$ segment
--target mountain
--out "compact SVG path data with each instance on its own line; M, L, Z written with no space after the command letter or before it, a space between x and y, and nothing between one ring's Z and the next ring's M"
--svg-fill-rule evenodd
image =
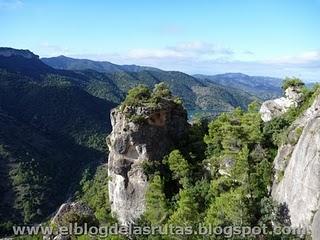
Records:
M39 60L39 57L28 50L17 50L10 48L0 48L0 67L9 71L14 72L20 72L25 75L29 75L36 76L41 75L39 74L51 73L55 72L55 70L42 62L42 61Z
M262 99L265 100L278 97L282 94L281 86L282 84L282 80L278 78L267 77L261 76L250 76L240 73L225 73L227 74L209 75L203 75L199 74L194 76L197 78L204 80L208 80L214 83L216 83L226 87L231 87L245 91L254 95L258 96Z
M108 117L110 110L115 106L112 102L98 98L88 93L81 85L85 79L77 79L77 85L73 82L76 75L71 72L60 72L44 64L34 55L24 55L25 51L13 50L8 54L0 49L0 187L1 191L0 204L0 232L4 231L11 225L8 223L32 223L41 221L51 214L74 190L78 184L83 168L95 165L104 160L105 156L105 136L111 126Z
M304 226L312 229L313 239L319 239L320 212L319 207L319 113L320 99L318 86L298 92L303 96L297 104L266 122L262 121L257 104L252 104L248 111L238 109L230 111L238 106L244 108L252 100L262 100L256 95L271 94L278 82L269 78L271 84L264 84L261 77L252 77L241 74L226 74L213 77L191 76L180 72L156 70L101 72L92 69L78 70L56 69L44 63L29 50L0 49L0 236L10 236L11 225L46 223L61 203L75 201L69 205L91 209L101 226L109 226L117 220L121 223L131 222L142 216L137 223L143 225L150 224L184 226L187 222L191 227L197 224L221 226L266 226L269 233L276 228L286 229ZM185 108L189 111L214 113L229 112L216 117L208 124L206 119L189 124ZM89 220L70 211L62 221L65 225L70 222L84 223ZM106 135L111 132L107 140L110 152L108 166L106 166ZM142 83L149 87L139 87L127 93L129 89ZM288 79L291 86L297 86L297 79ZM108 115L111 111L113 127L112 132ZM161 81L167 84L157 84L153 91L149 89ZM303 211L298 207L302 204L307 207ZM250 94L255 88L258 93Z
M61 56L49 58L41 58L42 61L46 64L56 69L73 70L85 70L89 69L94 70L99 72L110 73L126 71L133 72L138 72L146 70L150 70L157 71L158 69L150 67L141 66L133 65L118 65L105 61L96 61L85 59L77 59L68 57L61 55Z
M320 100L320 86L304 90L302 82L294 78L287 79L284 85L286 97L265 102L260 109L257 104L252 104L247 112L239 109L221 115L212 120L209 124L199 121L189 125L181 103L162 85L157 85L152 92L142 87L136 88L128 94L124 102L112 112L113 131L107 138L109 150L108 172L111 177L108 186L111 211L121 225L133 223L143 227L147 223L153 223L163 227L169 224L211 225L218 226L247 226L248 222L254 226L265 225L266 233L257 233L256 239L319 239L320 207L320 163L320 120L319 116ZM291 229L290 235L283 233L274 238L275 229ZM267 119L263 117L265 110L269 106L271 117ZM204 239L196 234L188 239ZM274 108L269 103L273 101L278 107ZM283 103L290 100L291 107ZM135 239L145 239L138 236ZM243 239L255 239L247 237Z
M184 73L176 71L163 71L159 69L147 67L143 67L132 65L118 65L107 62L102 62L83 59L76 59L62 56L51 58L41 58L42 61L54 68L62 70L71 70L91 80L85 85L90 93L98 97L109 99L113 99L116 103L120 103L127 91L135 86L139 84L144 84L151 88L157 83L164 82L169 85L174 94L179 96L183 99L185 106L191 115L198 113L206 112L214 115L220 112L229 111L238 106L245 108L250 102L261 99L257 95L228 86L228 87L210 81L206 79L199 79ZM110 88L112 85L112 91Z
M106 154L105 137L111 130L109 115L112 108L123 101L129 89L140 84L144 84L151 88L157 83L164 82L168 85L174 94L182 98L185 107L193 114L200 112L215 114L225 111L229 111L239 106L245 108L251 101L260 99L255 96L244 91L220 85L207 80L199 79L181 72L152 69L143 69L130 66L131 71L124 70L112 72L101 72L93 69L75 70L57 69L44 63L38 56L27 50L19 50L8 48L0 48L0 187L1 191L0 204L0 232L6 232L10 227L10 223L36 223L44 220L66 199L74 196L74 192L79 188L80 179L84 170L88 168L93 169L101 162L105 162Z

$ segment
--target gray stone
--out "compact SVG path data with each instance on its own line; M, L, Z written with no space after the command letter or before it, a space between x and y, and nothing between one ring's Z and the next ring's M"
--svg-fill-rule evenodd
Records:
M318 210L314 217L312 227L312 239L317 240L319 240L320 238L320 210Z
M285 97L283 97L276 99L265 101L262 105L260 109L261 119L265 122L271 121L274 118L281 115L287 111L291 107L297 107L301 101L302 97L301 91L300 88L294 87L289 87L285 92Z
M59 234L52 239L54 240L71 240L71 236L69 235L63 235Z
M109 196L112 213L118 220L120 224L127 225L136 221L145 212L145 193L148 185L147 178L143 170L142 165L144 161L161 161L163 157L171 151L174 146L184 135L188 129L187 116L186 112L183 107L172 104L168 104L159 109L155 110L144 107L131 107L123 111L115 109L110 113L113 130L107 138L107 142L109 150L108 167L108 174L110 178L109 185ZM139 123L132 122L125 114L128 113L142 116L146 121Z
M62 226L64 222L64 217L71 211L77 214L77 215L86 217L89 219L91 218L93 223L96 219L94 215L94 213L91 208L84 203L80 202L69 202L71 203L66 203L62 204L53 218L52 217L51 223L57 226Z
M292 227L297 228L302 227L307 228L311 228L312 224L318 224L318 217L315 217L315 213L318 211L320 204L320 114L319 110L320 102L320 96L318 96L311 107L304 112L289 128L289 132L296 132L297 128L303 129L302 133L297 142L298 143L285 144L280 147L274 163L276 177L272 189L272 197L279 203L284 203L288 206ZM282 172L282 178L276 178Z

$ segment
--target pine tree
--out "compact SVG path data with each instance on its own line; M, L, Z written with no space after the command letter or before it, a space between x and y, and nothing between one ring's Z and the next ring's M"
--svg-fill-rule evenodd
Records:
M164 222L168 215L168 207L165 195L163 191L163 183L160 176L159 175L155 175L151 181L148 188L146 195L146 208L145 217L151 224L155 225Z
M172 214L170 218L169 223L177 226L192 226L197 223L198 223L199 219L198 208L197 202L191 191L188 189L184 189L179 191L179 199L177 203L177 207L176 211Z

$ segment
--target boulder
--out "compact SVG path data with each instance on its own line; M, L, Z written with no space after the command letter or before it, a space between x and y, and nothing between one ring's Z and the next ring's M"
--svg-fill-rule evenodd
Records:
M62 204L53 218L52 217L51 224L52 224L59 227L65 225L66 221L66 217L69 213L75 214L80 217L80 218L90 222L91 223L95 223L98 221L97 220L92 209L84 203L80 202L69 202L71 203L66 203Z
M271 121L274 118L281 115L287 111L290 107L297 107L301 101L302 100L302 96L301 89L298 87L290 87L285 90L285 97L283 97L276 99L265 101L262 105L260 109L261 119L265 122Z

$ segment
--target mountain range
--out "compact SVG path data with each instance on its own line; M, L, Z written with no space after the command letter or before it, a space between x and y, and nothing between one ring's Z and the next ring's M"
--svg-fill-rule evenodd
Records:
M262 76L249 76L245 74L239 73L227 73L225 74L220 74L211 76L198 74L200 75L193 75L200 79L206 79L214 83L219 84L226 87L230 87L240 89L253 95L255 95L264 100L275 98L282 94L281 88L282 82L279 78L268 77Z
M138 84L144 84L150 87L157 83L162 81L168 84L174 93L183 99L186 107L191 113L204 111L214 113L228 111L237 106L245 108L250 101L257 100L264 100L277 97L281 94L281 79L268 77L254 76L250 76L240 73L230 73L210 76L204 75L189 75L181 72L173 71L164 71L157 68L143 66L129 65L117 65L109 62L94 61L86 59L76 59L63 56L48 58L41 58L42 61L53 68L63 70L71 70L95 78L95 84L99 84L99 90L107 88L104 83L107 77L112 84L118 88L119 92L127 92L129 89ZM105 96L98 94L98 96L104 98Z
M28 50L18 50L10 48L0 48L0 192L3 193L0 198L0 231L4 230L8 223L24 222L29 223L39 222L47 217L77 188L83 169L94 166L100 162L105 161L106 150L105 145L105 138L111 129L109 116L110 110L122 101L129 89L139 84L143 84L151 88L157 83L164 82L168 85L173 93L181 98L191 117L195 114L205 112L213 115L239 107L244 108L252 101L261 101L281 94L281 80L267 77L253 77L242 74L226 74L211 76L197 75L193 76L177 71L164 71L156 68L131 65L117 65L112 63L70 58L63 56L42 59Z
M80 59L72 58L61 55L62 56L47 58L42 58L41 61L42 61L48 65L56 69L69 70L85 70L89 69L94 70L99 72L110 73L126 71L129 72L138 72L146 70L155 71L160 71L162 70L156 68L143 66L133 65L120 65L114 64L110 62L104 61L95 61L87 59Z

